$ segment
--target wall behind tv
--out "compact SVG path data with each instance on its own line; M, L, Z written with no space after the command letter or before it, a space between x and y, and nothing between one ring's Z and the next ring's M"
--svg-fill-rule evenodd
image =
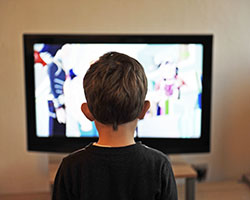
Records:
M79 0L75 1L57 0L27 0L23 1L13 0L0 0L0 88L1 94L0 113L0 193L22 193L49 190L48 177L48 154L42 153L32 153L26 151L26 135L23 56L22 33L138 33L172 34L205 33L214 34L214 42L212 116L212 141L210 154L184 155L173 156L173 160L185 160L192 163L209 165L208 180L239 179L243 173L250 172L250 147L249 143L250 139L250 108L249 104L250 98L250 82L249 78L250 70L250 11L250 0L220 0L216 1L204 0L160 0L156 1L144 0L108 0L104 1L94 0Z

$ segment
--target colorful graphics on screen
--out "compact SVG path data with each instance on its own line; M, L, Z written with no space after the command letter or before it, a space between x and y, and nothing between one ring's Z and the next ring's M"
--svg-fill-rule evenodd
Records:
M40 44L34 44L34 53L35 65L34 64L35 80L36 116L37 136L42 137L98 137L98 133L93 122L90 122L82 113L80 108L82 103L86 101L84 94L82 83L83 78L89 66L103 54L110 51L115 51L127 54L138 60L144 67L148 80L148 91L146 99L150 101L151 106L144 119L139 121L136 135L139 137L180 138L199 138L201 134L201 110L203 46L199 44L92 44L66 44L62 45Z

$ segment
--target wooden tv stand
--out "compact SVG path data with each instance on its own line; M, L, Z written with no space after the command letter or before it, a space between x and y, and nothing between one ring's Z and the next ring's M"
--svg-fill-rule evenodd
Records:
M175 178L177 179L180 178L185 179L185 199L188 200L195 200L195 189L196 183L197 173L190 164L182 163L173 163L172 165Z
M172 165L174 174L176 179L181 178L185 179L185 199L188 200L195 200L195 182L197 175L196 171L193 169L191 165L184 163L175 163ZM53 186L54 180L55 177L60 163L51 163L50 162L49 167L50 185Z

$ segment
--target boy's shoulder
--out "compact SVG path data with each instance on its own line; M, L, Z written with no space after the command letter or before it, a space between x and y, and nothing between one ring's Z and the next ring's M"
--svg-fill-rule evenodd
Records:
M71 162L78 161L82 160L83 157L84 159L87 155L88 157L89 152L88 154L88 148L93 144L91 143L86 146L71 153L65 157L63 158L63 162L67 163L68 162L73 163Z
M167 165L169 167L171 166L170 161L167 155L167 154L164 153L156 149L149 147L146 145L142 144L143 154L145 157L145 158L150 160L150 161L163 163Z

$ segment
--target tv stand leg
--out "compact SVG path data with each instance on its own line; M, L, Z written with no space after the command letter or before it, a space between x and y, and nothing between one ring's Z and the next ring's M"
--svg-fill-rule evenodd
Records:
M185 189L185 199L188 200L195 200L195 178L186 178Z

